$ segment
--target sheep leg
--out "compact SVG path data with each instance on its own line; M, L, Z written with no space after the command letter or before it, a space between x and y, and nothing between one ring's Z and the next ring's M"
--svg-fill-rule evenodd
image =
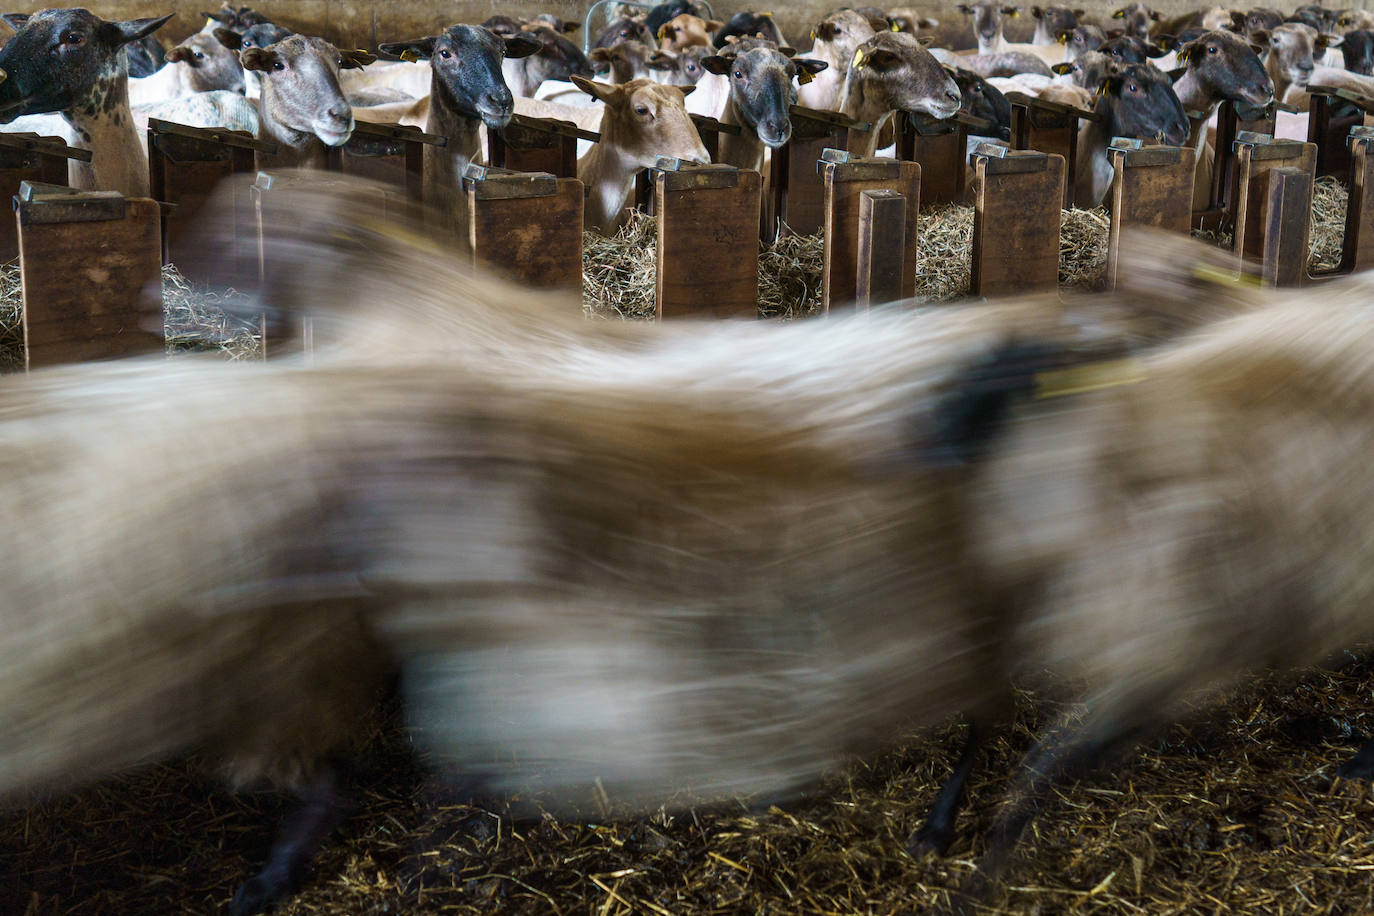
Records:
M1097 720L1097 727L1084 726L1061 736L1059 740L1042 740L1027 753L1006 804L987 835L987 848L975 872L960 893L964 903L973 904L989 900L999 887L1014 858L1021 836L1035 815L1043 809L1053 787L1081 776L1113 752L1137 744L1148 731L1143 725L1113 725L1108 723L1144 722L1149 719L1137 717L1104 717Z
M907 851L916 859L932 853L938 856L945 855L954 838L954 827L961 805L967 782L977 758L981 743L977 720L970 720L963 749L951 775L939 791L923 826L913 833L907 843Z
M321 778L298 791L297 802L284 818L263 869L247 881L236 893L229 907L229 916L254 916L295 892L302 876L324 840L343 820L344 806L335 775L327 771Z
M1374 778L1374 737L1366 741L1352 758L1341 765L1336 772L1337 779L1369 779Z

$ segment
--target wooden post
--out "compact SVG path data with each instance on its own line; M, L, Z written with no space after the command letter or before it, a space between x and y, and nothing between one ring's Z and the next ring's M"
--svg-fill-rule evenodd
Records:
M819 111L794 105L790 108L792 132L789 142L772 153L771 188L774 200L774 220L763 226L763 240L769 244L777 237L777 221L781 221L793 234L808 235L822 230L825 218L824 183L815 165L827 148L845 148L850 131L866 131L871 127L834 112Z
M488 160L493 167L522 172L545 173L558 178L577 178L577 144L579 139L597 142L600 138L600 133L581 129L572 122L531 117L515 114L505 128L498 131L488 130Z
M331 170L405 188L407 199L413 202L422 201L423 173L423 149L424 145L447 146L447 137L428 134L412 126L356 121L350 140L341 147L330 148L327 152L327 167Z
M997 296L1025 292L1058 289L1059 241L1065 172L1064 156L1033 151L1015 151L988 144L980 144L971 157L974 168L975 211L971 273L971 293L976 296Z
M1268 180L1263 248L1262 281L1267 286L1300 286L1306 278L1307 268L1313 175L1307 169L1285 166L1267 170Z
M1108 155L1113 167L1113 179L1111 187L1111 218L1106 278L1111 286L1116 286L1122 232L1130 226L1147 226L1188 235L1191 227L1191 204L1195 170L1195 152L1190 148L1159 146L1146 147L1142 141L1114 137L1108 149Z
M1234 248L1240 270L1245 271L1248 265L1257 265L1263 262L1266 231L1268 225L1269 181L1266 173L1275 168L1296 167L1313 176L1317 151L1314 144L1285 140L1276 140L1271 136L1241 130L1234 143L1236 159L1236 184L1233 193L1235 220Z
M1013 92L1006 95L1012 106L1012 147L1018 150L1033 150L1048 154L1057 154L1065 160L1067 179L1062 190L1062 208L1073 207L1073 196L1078 166L1077 159L1077 144L1079 119L1101 122L1103 117L1095 112L1047 101Z
M1374 139L1374 127L1359 126L1351 129L1349 137L1352 159L1342 258L1338 272L1347 273L1374 268L1374 158L1371 154L1370 144Z
M921 166L922 198L919 203L921 208L964 201L966 192L967 158L967 140L970 130L991 130L992 124L962 113L948 119L936 120L924 116L903 112L898 114L900 126L897 154L898 159L917 162Z
M709 157L713 162L719 158L719 139L721 134L739 136L743 133L740 125L726 124L708 116L692 114L690 118L696 127ZM636 174L635 209L650 215L654 215L654 187L652 169L643 169Z
M1201 223L1208 213L1221 212L1223 223L1229 225L1235 214L1235 202L1232 195L1235 187L1236 157L1235 141L1241 132L1274 135L1276 110L1295 111L1292 107L1276 103L1262 110L1236 102L1223 102L1218 109L1218 124L1215 142L1215 158L1207 211L1194 221Z
M659 319L679 317L758 317L758 250L761 183L759 172L722 165L692 165L661 158L653 172L657 226L657 255L656 308Z
M192 282L226 286L242 284L243 278L253 276L254 228L251 204L235 201L232 213L219 215L233 221L223 236L233 241L227 250L206 251L203 241L186 232L197 214L208 200L220 180L233 174L253 171L255 151L276 152L276 142L259 140L246 132L192 127L151 118L147 127L151 194L156 200L173 205L176 209L162 224L162 262L174 264Z
M26 366L30 368L164 351L161 280L160 207L150 198L126 198L114 191L83 192L56 185L24 181L16 198ZM72 258L80 257L80 267L73 267Z
M1352 154L1348 142L1350 128L1364 125L1368 116L1374 113L1374 100L1343 89L1315 85L1307 87L1310 100L1307 140L1317 145L1316 173L1318 177L1329 175L1345 176L1351 166Z
M468 235L474 263L521 283L534 287L572 290L580 294L582 287L582 247L584 198L583 184L575 178L558 178L550 174L517 172L468 164L462 179L469 212Z
M915 210L903 194L889 189L864 190L860 195L856 298L856 308L864 312L873 306L901 299L906 257L905 234L908 209Z
M0 199L11 199L17 194L23 182L30 181L62 186L68 183L68 160L91 161L92 153L88 150L69 147L59 138L45 138L29 133L0 134ZM0 220L0 262L9 262L18 256L18 226L15 220Z
M921 167L916 163L884 158L855 158L843 150L827 150L820 164L824 180L826 210L822 302L824 312L852 307L859 295L861 203L864 192L882 190L900 194L907 204L904 208L903 256L900 271L899 298L914 296L918 254L918 212L921 195Z

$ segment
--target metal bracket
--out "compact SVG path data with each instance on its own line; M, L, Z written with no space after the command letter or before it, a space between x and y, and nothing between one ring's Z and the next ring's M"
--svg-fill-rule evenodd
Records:
M27 225L78 222L97 222L121 220L125 215L125 197L116 191L87 191L39 182L22 181L13 201L21 223Z

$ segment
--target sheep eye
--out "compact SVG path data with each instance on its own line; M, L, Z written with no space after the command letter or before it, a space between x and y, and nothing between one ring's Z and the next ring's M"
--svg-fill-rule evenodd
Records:
M1209 46L1207 50L1208 53L1213 55L1218 53L1218 48L1215 46Z
M1138 93L1138 88L1136 84L1129 84L1129 91L1132 93Z
M738 70L734 70L733 76L737 79L742 79L743 77L742 71Z
M85 42L85 37L83 33L77 32L65 32L62 38L63 43L71 45L79 45Z
M280 61L273 62L273 69L276 71L283 71L286 69L284 63Z
M448 49L441 49L440 54L441 58L446 59L451 59L452 55Z
M649 109L645 106L639 105L635 106L634 110L637 115L644 116L649 114Z

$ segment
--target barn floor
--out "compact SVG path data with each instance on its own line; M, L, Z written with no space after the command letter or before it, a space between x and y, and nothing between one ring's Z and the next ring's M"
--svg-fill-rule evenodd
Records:
M955 725L841 772L802 800L750 810L742 803L644 819L597 818L581 825L551 818L512 824L502 804L477 806L447 797L437 779L418 775L397 731L380 741L359 807L323 853L300 895L281 912L313 916L356 914L905 913L939 900L968 875L1007 775L1037 728L1059 714L1054 704L1023 697L1015 728L992 745L975 775L971 809L960 821L961 836L948 858L913 861L903 848L953 761L962 727ZM1373 728L1374 661L1365 658L1291 679L1259 678L1194 723L1061 793L1059 801L1034 827L1000 908L1003 913L1357 913L1374 911L1374 804L1364 783L1330 784L1333 771ZM191 762L161 766L0 818L0 912L8 914L218 913L262 856L281 806L274 798L230 796Z

